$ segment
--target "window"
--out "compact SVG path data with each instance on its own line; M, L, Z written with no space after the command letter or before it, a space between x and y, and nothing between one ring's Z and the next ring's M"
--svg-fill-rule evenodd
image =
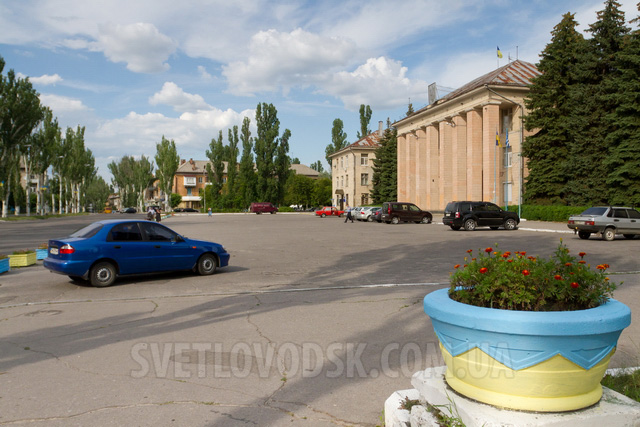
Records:
M190 187L188 188L187 189L187 196L192 196L192 188Z
M111 230L108 237L108 241L142 241L142 235L139 228L137 223L122 223L120 224L116 224Z
M507 168L512 167L512 149L509 145L509 147L505 147L504 156L504 167Z
M365 193L361 195L361 205L367 205L369 203L368 200L368 196L370 196L366 193Z
M344 177L340 177L341 183L340 187L344 187Z
M186 177L185 175L184 180L184 186L195 186L196 184L196 177Z
M149 223L142 223L147 239L150 241L173 241L177 235L167 228L157 224L149 222Z
M345 157L345 168L348 168L349 166L349 161L348 163L349 158L347 157Z
M202 183L203 181L203 177L198 177L198 183Z
M640 218L640 213L637 211L633 209L627 209L627 213L629 217L629 218L633 218L635 219Z
M340 167L343 168L344 168L344 159L342 156L340 159Z
M360 164L362 166L368 166L368 154L361 154L360 161L361 159ZM365 185L367 184L362 184Z
M348 187L349 185L349 177L347 174L345 180L346 181L346 185L344 186Z
M361 185L364 186L368 186L369 184L369 175L368 173L365 173L361 174Z

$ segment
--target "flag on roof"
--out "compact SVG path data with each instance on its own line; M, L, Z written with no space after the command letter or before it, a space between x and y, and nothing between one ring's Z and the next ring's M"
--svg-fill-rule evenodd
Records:
M506 135L505 143L505 147L510 147L509 138L509 131L507 128L505 133Z
M497 56L498 58L502 58L503 56L503 55L498 45L497 47Z
M501 146L500 143L500 139L498 131L496 129L496 146Z

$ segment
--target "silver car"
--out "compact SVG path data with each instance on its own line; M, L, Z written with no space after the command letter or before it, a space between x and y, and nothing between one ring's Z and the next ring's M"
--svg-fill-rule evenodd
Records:
M616 234L621 234L628 239L633 239L636 235L640 235L640 212L632 208L624 207L592 207L583 212L579 215L570 217L568 221L568 228L573 229L581 239L588 239L592 233L600 234L603 240L610 241L614 240Z

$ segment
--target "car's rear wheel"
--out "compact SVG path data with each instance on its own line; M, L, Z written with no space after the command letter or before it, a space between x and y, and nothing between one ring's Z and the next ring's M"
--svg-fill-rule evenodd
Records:
M432 222L432 217L428 216L430 215L424 215L426 216L422 217L421 222L423 224L428 224Z
M106 287L111 286L114 282L116 278L116 269L114 265L110 262L99 262L91 268L90 273L90 282L92 286L97 287Z
M393 218L392 216L391 223L393 224L397 224L401 221L399 221L399 217L395 216Z
M513 230L515 229L517 225L516 221L512 218L508 218L504 223L503 225L505 230Z
M325 218L326 216L327 215L323 213L322 215L321 213L321 218Z
M456 231L459 230L460 230L461 226L457 225L450 225L450 227L451 229Z
M467 231L474 231L476 228L477 224L475 220L473 219L467 219L464 223L464 229Z
M210 275L216 271L217 265L216 257L211 254L203 254L199 259L197 265L197 270L200 275Z
M586 231L578 231L578 235L580 239L589 239L591 233Z
M634 239L635 235L633 234L623 234L623 236L627 239Z
M373 219L371 215L367 217L367 222L373 222Z
M612 228L608 228L604 230L602 234L602 239L606 241L613 241L615 237L615 230Z

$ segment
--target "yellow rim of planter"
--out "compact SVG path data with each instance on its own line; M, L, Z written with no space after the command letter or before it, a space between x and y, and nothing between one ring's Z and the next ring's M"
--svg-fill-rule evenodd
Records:
M590 406L598 402L602 395L602 388L600 384L615 348L604 359L588 371L559 355L531 367L516 371L507 367L477 348L471 350L455 357L451 356L444 347L440 345L447 366L446 380L450 387L469 398L496 406L513 409L543 412L560 412L576 410Z

